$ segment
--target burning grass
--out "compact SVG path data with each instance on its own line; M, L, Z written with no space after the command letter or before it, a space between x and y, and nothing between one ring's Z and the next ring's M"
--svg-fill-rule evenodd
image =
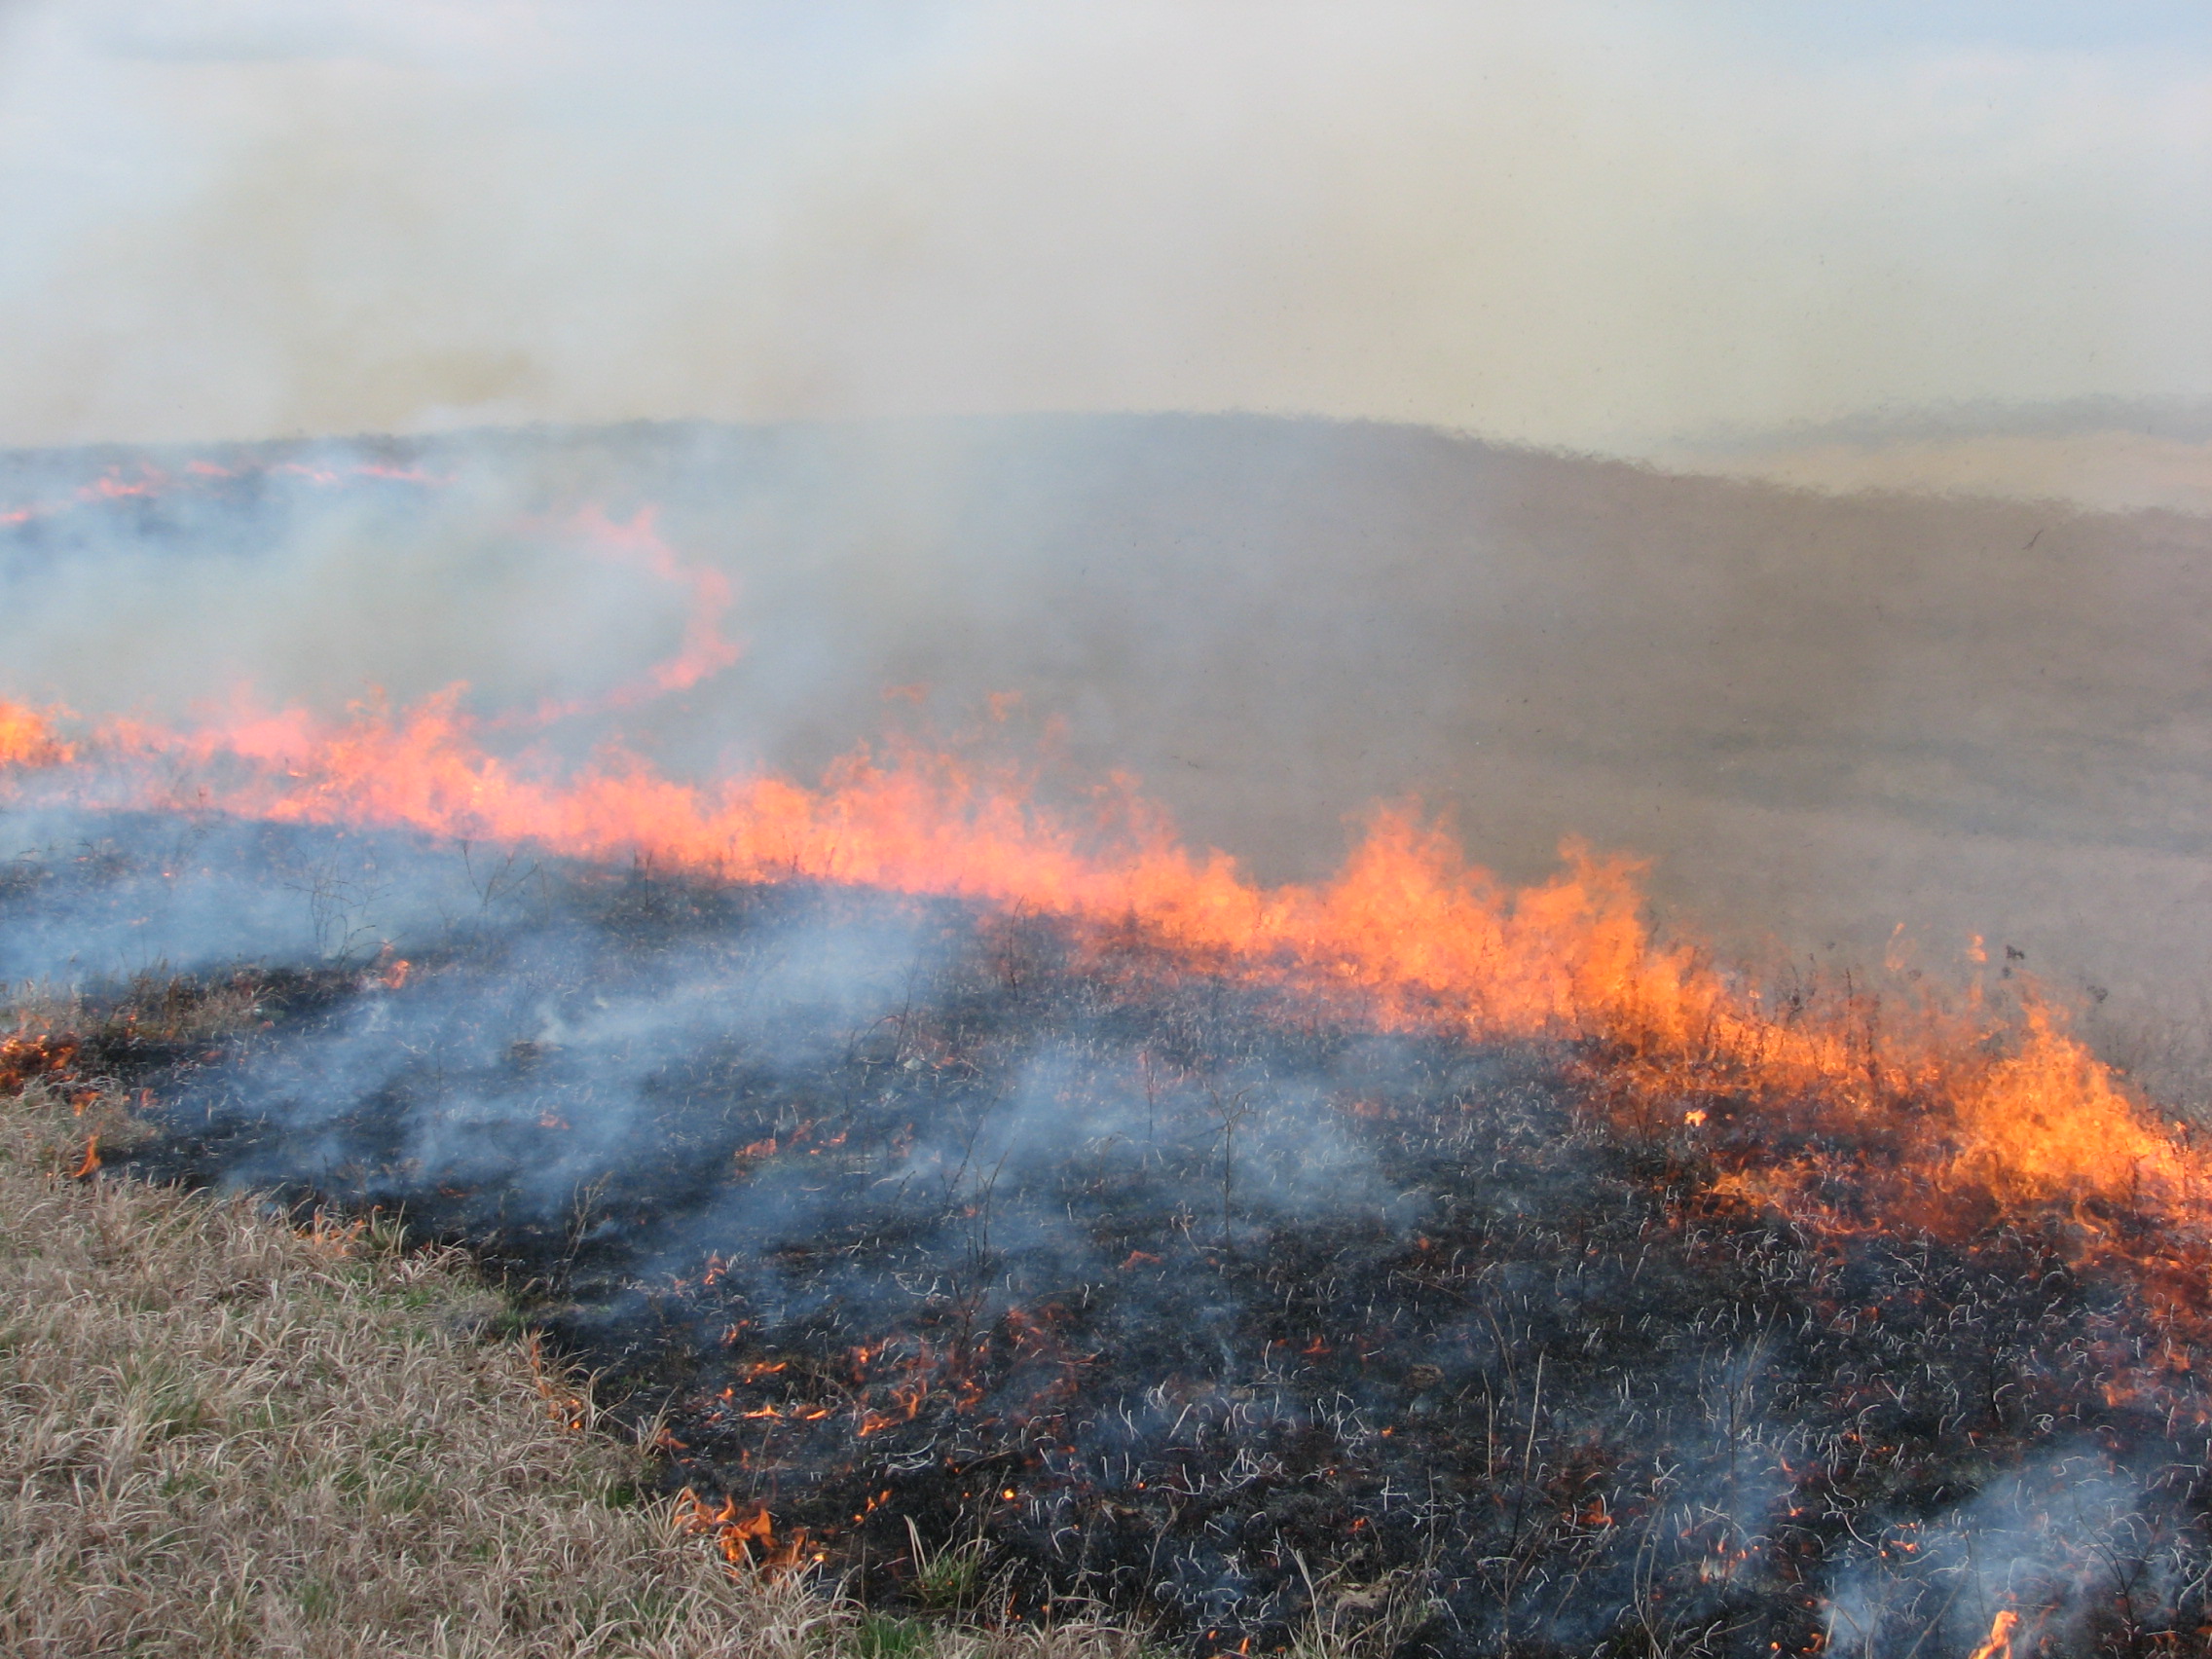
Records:
M852 759L815 792L768 778L692 789L624 760L540 777L488 755L452 696L330 726L291 716L181 735L115 724L78 738L22 710L4 730L14 799L65 835L0 880L0 945L36 960L189 946L195 970L21 1026L0 1055L10 1085L96 1111L135 1090L161 1132L134 1152L84 1129L66 1176L120 1155L193 1183L256 1186L465 1248L521 1298L558 1351L607 1379L619 1421L652 1433L669 1526L710 1541L740 1575L838 1572L874 1607L857 1641L901 1652L915 1614L956 1613L1006 1632L1109 1607L1203 1654L1350 1644L1412 1653L2170 1653L2211 1635L2212 1214L2194 1131L2157 1117L2002 968L1977 965L1947 1001L1927 980L1751 983L1646 936L1629 868L1574 853L1554 882L1508 894L1410 811L1386 811L1333 883L1271 891L1192 854L1125 794L1082 828L1042 809L1017 780L917 751Z
M557 1350L603 1374L617 1420L651 1431L674 1525L716 1544L745 1578L797 1565L842 1574L875 1610L854 1641L888 1653L947 1612L1007 1632L1108 1606L1202 1653L1353 1644L1410 1653L2112 1652L2192 1651L2212 1623L2205 1251L2186 1137L2163 1134L2035 1005L1977 1010L1979 1041L1946 1049L1952 1017L1907 998L1821 986L1678 1022L1504 1036L1347 1000L1341 985L1198 954L1158 931L798 879L750 885L549 862L504 886L482 881L474 852L388 837L374 848L381 879L424 883L423 861L461 871L477 904L397 955L166 980L19 1031L9 1063L48 1099L146 1089L160 1137L111 1154L197 1181L260 1184L464 1245L520 1295ZM143 912L186 866L133 820L18 878L14 921ZM251 827L197 844L198 880L229 857L248 889L325 845L308 831ZM44 1167L75 1168L89 1125Z

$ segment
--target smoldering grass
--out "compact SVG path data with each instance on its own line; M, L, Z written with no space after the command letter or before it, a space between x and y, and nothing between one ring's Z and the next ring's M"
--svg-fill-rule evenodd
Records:
M129 1083L154 1083L171 1135L146 1164L352 1207L308 1237L340 1265L392 1256L368 1208L384 1201L498 1273L568 1351L605 1366L626 1422L656 1416L672 1432L661 1480L684 1479L852 1571L879 1614L919 1609L933 1643L1012 1643L1014 1619L1111 1605L1205 1655L1232 1649L1758 1653L1859 1628L1918 1640L1951 1594L1935 1538L1992 1534L1982 1493L2092 1429L2141 1498L2118 1567L2050 1558L2046 1613L2079 1607L2115 1641L2186 1634L2203 1603L2200 1500L2149 1487L2157 1459L2201 1464L2200 1384L2134 1371L2161 1338L2068 1241L2069 1214L2015 1211L2005 1228L1944 1238L1913 1227L1823 1230L1721 1186L1787 1154L1837 1177L1897 1170L1921 1102L1885 1096L1872 1127L1714 1065L1641 1068L1633 1047L1484 1045L1358 1029L1130 939L1107 953L1072 931L855 891L759 891L605 873L562 890L558 913L477 927L406 976L333 962L133 988L134 1012L92 996L37 1016L81 1046L70 1067L35 1066L55 1131L43 1178L65 1193L97 1124L129 1132ZM366 1459L317 1444L291 1482L322 1505L372 1509L396 1536L448 1513L432 1457L404 1434ZM112 1380L147 1457L239 1428L155 1351ZM523 1348L520 1404L563 1433L593 1419L580 1391ZM309 1628L342 1617L350 1582L309 1559L292 1602ZM444 1280L407 1284L394 1340L438 1346ZM822 1641L866 1646L857 1614L818 1608ZM622 1511L634 1473L576 1499ZM947 1634L946 1616L1005 1621L996 1633ZM667 1610L668 1585L615 1605ZM478 1538L469 1562L506 1560L498 1538Z
M115 1124L125 1112L109 1090L83 1111L47 1079L0 1100L0 1649L40 1659L116 1651L150 1656L261 1653L500 1659L507 1655L815 1659L843 1651L992 1656L1134 1652L1135 1638L1099 1627L988 1636L919 1624L891 1636L805 1578L738 1575L672 1526L666 1502L637 1500L648 1483L642 1452L606 1432L584 1391L548 1371L528 1344L489 1337L501 1309L456 1251L402 1247L395 1231L360 1223L293 1225L251 1195L223 1198L132 1180L76 1179L65 1169L91 1117Z

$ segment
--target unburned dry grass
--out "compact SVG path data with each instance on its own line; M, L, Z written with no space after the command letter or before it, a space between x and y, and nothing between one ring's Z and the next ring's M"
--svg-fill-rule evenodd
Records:
M635 1499L643 1458L591 1427L590 1405L541 1367L531 1346L486 1333L498 1307L450 1255L401 1250L376 1229L288 1226L255 1201L76 1174L89 1135L129 1131L118 1102L35 1082L0 1102L0 1651L40 1659L106 1654L365 1656L759 1655L766 1659L818 1659L868 1645L875 1624L803 1582L734 1575L661 1504ZM994 1636L934 1628L901 1643L940 1653L1135 1650L1130 1639L1098 1630Z

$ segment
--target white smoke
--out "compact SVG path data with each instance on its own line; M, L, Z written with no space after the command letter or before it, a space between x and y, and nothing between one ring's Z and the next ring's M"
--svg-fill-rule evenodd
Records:
M512 4L32 0L0 20L0 372L11 389L0 443L407 429L511 421L1124 409L1257 409L1412 420L1574 447L1642 445L1724 422L1769 424L1850 409L1961 398L2203 395L2212 381L2207 43L2186 17L2056 31L2023 14L1830 26L1796 9L1619 5L927 5Z

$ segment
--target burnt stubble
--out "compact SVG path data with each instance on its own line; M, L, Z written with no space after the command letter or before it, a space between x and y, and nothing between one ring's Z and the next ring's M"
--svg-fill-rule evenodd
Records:
M2010 1607L2049 1651L2174 1652L2207 1621L2206 1404L2165 1303L2080 1242L2081 1215L2013 1205L1935 1235L1867 1216L1816 1229L1753 1198L1734 1177L1778 1157L1785 1134L1827 1135L1836 1218L1885 1152L1880 1126L1792 1129L1714 1078L1624 1089L1633 1056L1595 1040L1497 1043L1376 1023L1309 983L1173 950L1146 935L817 882L737 885L569 864L483 868L461 850L357 834L346 857L393 883L459 866L465 902L403 957L381 943L295 968L202 965L160 991L249 1003L240 1031L189 1049L137 1042L119 1011L155 981L92 998L75 1066L148 1088L163 1134L135 1160L148 1173L274 1188L290 1201L397 1214L421 1236L463 1241L635 1424L656 1426L667 1483L740 1562L824 1564L876 1604L1035 1621L1104 1604L1198 1652L1276 1648L1315 1626L1403 1653L1966 1651ZM125 824L12 877L9 923L145 904L167 880ZM319 869L311 832L208 835L244 883L269 860ZM2124 1384L2162 1351L2181 1355L2155 1390ZM2103 1235L2152 1229L2108 1205Z

